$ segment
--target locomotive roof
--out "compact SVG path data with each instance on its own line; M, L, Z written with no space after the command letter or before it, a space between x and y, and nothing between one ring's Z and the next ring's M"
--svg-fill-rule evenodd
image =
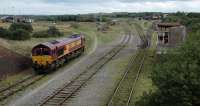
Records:
M82 37L78 36L76 37L70 37L56 40L47 42L40 44L38 45L43 45L50 48L51 49L55 49L57 47L61 47L62 46L70 43L80 39Z

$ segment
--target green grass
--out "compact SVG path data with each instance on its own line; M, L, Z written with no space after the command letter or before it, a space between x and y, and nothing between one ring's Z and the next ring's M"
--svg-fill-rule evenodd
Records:
M122 27L120 25L112 26L110 28L107 32L103 33L104 32L98 32L96 27L96 23L86 22L82 22L78 23L80 27L76 28L70 27L70 22L59 22L55 24L50 22L35 22L37 23L33 23L34 32L48 29L49 26L56 25L56 26L60 31L64 33L64 36L62 37L44 38L32 38L29 40L24 41L20 41L8 40L0 38L0 44L5 47L18 53L26 56L30 56L31 50L34 46L40 43L41 43L57 39L60 39L68 36L74 33L81 33L85 34L86 40L86 50L90 52L94 45L95 40L96 38L99 43L104 43L102 44L108 43L114 40L121 35L122 35L121 30ZM7 23L0 23L0 26L2 26L6 28L11 24Z
M121 78L121 77L124 73L125 66L126 68L129 61L130 56L127 56L123 58L119 58L114 60L109 63L110 64L109 66L110 68L113 67L112 70L114 67L114 71L116 69L117 72L111 73L110 74L115 86L116 86L118 82ZM105 106L110 98L110 97L112 94L115 88L113 87L110 91L112 92L108 93L106 97L104 98L103 99L101 104L98 105L101 106Z
M105 44L106 43L113 42L111 41L116 40L116 38L118 38L121 34L122 36L124 32L122 27L120 26L122 25L117 25L110 27L110 29L106 32L97 32L97 35L99 43Z
M127 75L123 81L122 82L118 90L114 96L113 97L112 104L110 105L115 106L122 106L126 105L126 104L128 100L129 95L132 89L132 86L134 82L137 75L138 70L140 66L140 61L142 60L144 53L144 51L143 50L139 50L138 55L135 59L134 63L132 65L131 69L127 74Z
M152 81L150 77L154 63L155 59L154 54L155 56L157 37L157 33L155 32L153 32L151 39L151 47L147 49L146 50L146 57L144 63L144 65L140 74L140 76L138 80L134 89L134 92L131 99L130 105L134 105L136 101L140 99L140 98L143 94L143 92L147 91L147 92L151 90L155 90L155 88L152 84ZM148 21L143 21L144 20L140 21L133 21L129 23L131 28L133 28L138 36L143 37L141 36L146 36L147 33L149 33L148 31L150 27L151 29L152 23Z
M155 53L155 52L149 49L147 49L146 52L147 53L146 56L144 63L144 65L140 74L140 76L137 82L136 86L134 90L134 93L131 100L131 104L134 105L136 101L138 101L145 91L147 92L151 90L154 90L155 88L152 83L152 81L150 77L152 70L152 68L154 64L154 57L152 57L152 54Z
M142 69L140 76L137 82L137 84L135 88L135 92L132 98L132 99L131 103L133 104L140 99L144 92L155 91L157 87L153 86L152 81L150 77L151 73L152 72L155 61L156 45L157 47L156 41L157 43L157 34L158 33L154 32L151 39L152 43L151 41L151 47L146 50L147 53L143 68Z
M22 41L8 40L0 38L0 42L1 46L3 46L13 51L21 54L26 56L30 56L31 51L32 47L40 43L52 40L61 38L65 37L69 34L71 30L68 26L69 26L69 23L67 23L61 24L59 23L55 25L59 28L59 31L60 29L63 33L64 31L65 36L56 38L31 38L30 40ZM33 26L34 32L41 30L45 30L48 29L49 25L50 26L54 24L47 22L35 22L37 23L33 23ZM0 23L0 27L3 27L8 28L10 24L11 23Z
M152 35L151 42L151 48L149 49L156 50L157 44L157 42L158 38L157 40L158 35L157 32L154 31Z

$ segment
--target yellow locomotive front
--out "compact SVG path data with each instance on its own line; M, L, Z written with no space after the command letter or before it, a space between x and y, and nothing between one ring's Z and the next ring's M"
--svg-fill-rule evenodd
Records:
M39 45L35 47L34 47L32 51L32 58L33 66L34 70L38 70L45 69L49 68L53 61L53 56L51 55L52 53L50 48L44 45Z

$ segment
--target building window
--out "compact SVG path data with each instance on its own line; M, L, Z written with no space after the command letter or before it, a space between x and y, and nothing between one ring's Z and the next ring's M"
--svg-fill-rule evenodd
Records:
M169 41L169 37L170 36L166 35L164 37L164 44L167 44Z
M163 36L159 36L159 41L163 41Z
M165 36L168 36L169 34L169 32L165 32Z

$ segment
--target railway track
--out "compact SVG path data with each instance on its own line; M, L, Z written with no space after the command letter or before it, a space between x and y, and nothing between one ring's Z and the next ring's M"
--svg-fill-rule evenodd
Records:
M136 56L132 56L124 74L122 78L118 83L115 89L113 94L111 96L107 103L107 106L129 106L131 102L132 97L134 94L134 89L136 85L137 81L139 77L144 63L145 57L145 52L143 53L138 52ZM133 105L132 103L131 105Z
M21 91L26 88L33 84L42 79L45 75L34 75L30 76L24 79L13 84L12 85L0 90L0 102L15 94L20 91Z
M76 77L69 83L67 83L62 87L61 88L56 90L53 94L44 99L43 101L38 104L38 106L59 106L64 105L65 102L70 98L82 87L100 70L103 66L111 60L112 60L113 57L118 54L118 52L122 50L126 45L129 42L131 35L126 35L120 44L115 47L110 51L103 56L98 60L86 69L80 74Z
M142 68L144 64L146 52L144 48L147 48L148 46L148 40L146 36L143 32L138 25L138 24L136 24L137 26L135 27L139 37L140 37L141 41L140 49L141 47L142 49L135 55L137 56L132 56L123 76L122 77L122 78L118 83L113 93L110 97L106 105L109 106L134 106L133 100L132 97L134 96L135 90L136 85L141 72Z

